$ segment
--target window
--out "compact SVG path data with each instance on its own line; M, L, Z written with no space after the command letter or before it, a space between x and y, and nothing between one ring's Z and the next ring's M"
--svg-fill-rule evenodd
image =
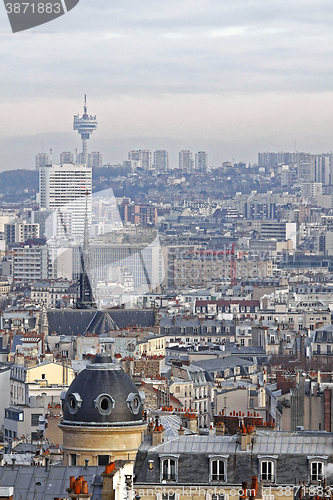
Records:
M42 374L42 380L45 380L46 376L46 374Z
M167 458L169 459L164 459L162 462L162 480L171 481L176 481L176 460L172 458Z
M261 464L261 481L274 481L274 462L270 461L262 461Z
M106 466L109 462L109 455L98 455L98 465L101 466Z
M221 481L225 482L225 464L224 460L220 460L216 459L218 460L211 460L211 480L214 481Z
M323 462L312 462L311 465L311 481L317 481L324 478L323 477L324 466Z
M175 493L167 493L165 494L162 495L162 500L175 500Z
M211 499L212 500L224 500L224 495L214 494L212 494Z
M31 414L31 426L38 426L39 424L39 417L43 415L40 414Z
M71 454L70 456L70 460L71 464L69 465L76 466L77 464L77 455L75 454Z

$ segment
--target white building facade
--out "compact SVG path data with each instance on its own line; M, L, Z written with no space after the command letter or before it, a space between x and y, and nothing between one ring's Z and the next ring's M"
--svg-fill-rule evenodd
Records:
M82 239L84 231L86 206L87 201L89 225L90 228L91 216L92 169L84 164L63 164L41 167L39 178L40 200L40 208L51 209L57 214L56 221L52 225L53 234L47 236L62 236L69 239L74 238Z

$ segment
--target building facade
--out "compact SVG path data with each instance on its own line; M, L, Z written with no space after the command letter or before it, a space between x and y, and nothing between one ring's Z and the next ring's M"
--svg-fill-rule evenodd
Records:
M92 187L92 169L86 165L60 164L40 168L39 182L40 198L40 209L53 210L56 214L56 221L50 221L53 227L51 231L53 236L61 235L70 238L83 238L85 221L86 203L87 202L89 225L91 221Z

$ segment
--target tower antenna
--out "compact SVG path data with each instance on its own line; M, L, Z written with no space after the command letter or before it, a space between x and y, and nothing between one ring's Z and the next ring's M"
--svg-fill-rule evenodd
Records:
M88 141L93 131L97 129L97 121L96 116L88 115L87 113L87 109L86 94L84 97L84 112L82 116L76 115L74 117L73 129L78 131L81 137L82 141L82 163L88 164Z

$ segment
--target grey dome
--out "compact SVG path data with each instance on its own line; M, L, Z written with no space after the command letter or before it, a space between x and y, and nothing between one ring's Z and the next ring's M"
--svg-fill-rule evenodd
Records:
M96 356L95 363L89 366L78 374L70 386L63 400L63 424L73 425L82 423L88 425L134 425L142 422L142 418L143 406L141 397L135 385L130 377L120 368L116 365L109 362L111 358L104 356Z

